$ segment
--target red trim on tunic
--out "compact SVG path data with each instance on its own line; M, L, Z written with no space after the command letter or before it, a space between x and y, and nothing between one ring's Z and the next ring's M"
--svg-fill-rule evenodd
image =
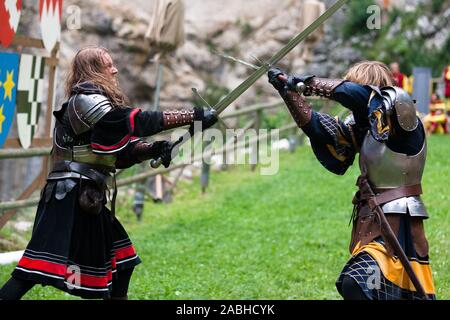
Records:
M108 271L105 276L95 276L83 274L81 274L80 279L80 285L82 286L95 287L106 287L108 286L108 282L112 280L112 272ZM74 274L68 273L66 276L66 278L73 275Z
M137 113L141 112L141 110L137 108L133 110L132 110L130 114L130 122L131 132L134 132L135 124L135 119L134 119Z
M117 260L122 260L133 256L137 254L136 253L135 249L132 244L131 246L115 250L115 256Z
M66 281L75 274L71 272L67 272L67 265L59 264L42 260L36 260L25 257L22 257L18 264L18 267L23 267L30 270L35 270L63 277ZM99 287L107 287L109 282L112 280L112 270L108 270L105 276L97 276L89 275L81 273L79 281L80 281L79 286ZM115 268L115 258L113 258L112 263L114 270Z
M111 265L113 269L116 269L116 259L114 256L111 260Z
M91 143L91 147L94 149L105 151L109 151L120 148L121 147L125 145L130 139L131 134L127 134L120 142L111 146L104 146L99 144L93 143Z
M66 266L62 264L55 263L41 260L27 258L27 257L23 256L20 260L18 264L19 267L23 267L29 269L31 269L53 274L60 276L65 276L66 274Z

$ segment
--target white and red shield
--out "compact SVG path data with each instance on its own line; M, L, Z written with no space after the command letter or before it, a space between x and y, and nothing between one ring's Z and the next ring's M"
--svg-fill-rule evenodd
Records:
M60 39L61 28L62 6L63 0L40 0L40 22L42 38L45 47L48 52L51 52L55 45Z
M15 34L16 33L20 18L22 6L22 0L0 0L0 42L3 47L8 47L13 39Z

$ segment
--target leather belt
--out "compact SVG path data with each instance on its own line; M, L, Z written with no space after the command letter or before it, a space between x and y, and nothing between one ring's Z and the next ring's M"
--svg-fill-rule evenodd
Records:
M94 166L90 164L69 161L63 160L65 161L59 161L54 164L52 170L51 175L57 172L73 172L83 176L87 177L92 180L98 185L106 189L107 185L112 185L112 178L109 171L106 169L98 166Z
M373 188L373 191L376 195L373 197L368 196L370 195L365 194L360 190L356 192L352 201L354 205L354 209L352 215L352 220L356 215L356 211L358 216L366 216L371 214L371 210L367 207L373 207L377 205L381 206L386 203L405 197L418 196L423 193L422 190L421 184L417 184L415 185L405 186L394 188ZM357 184L359 188L359 177Z
M421 184L417 184L415 185L405 186L389 189L381 189L373 188L376 195L373 199L379 205L381 205L404 197L417 196L423 193L422 190Z

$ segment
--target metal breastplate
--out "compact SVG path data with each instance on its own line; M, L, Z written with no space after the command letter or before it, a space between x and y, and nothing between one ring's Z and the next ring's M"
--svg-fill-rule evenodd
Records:
M426 140L420 152L412 156L392 151L386 145L375 140L369 132L364 139L360 152L360 156L359 163L361 171L367 174L368 179L374 188L381 189L385 188L387 189L405 186L420 184L422 179L426 156ZM422 201L420 196L412 196L398 199L384 204L382 208L385 213L408 213L412 216L428 216L425 206Z
M115 170L116 155L112 154L106 155L100 155L93 152L91 146L87 144L86 145L74 146L70 148L61 146L58 142L57 135L57 130L55 130L53 140L52 161L54 162L63 160L67 160L77 162L95 165L112 171Z

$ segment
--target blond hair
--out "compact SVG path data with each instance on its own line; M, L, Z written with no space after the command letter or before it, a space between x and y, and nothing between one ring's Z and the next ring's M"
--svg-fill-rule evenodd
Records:
M65 85L65 92L68 98L71 95L73 87L84 82L88 82L92 83L102 90L115 106L124 106L128 103L128 99L122 91L119 85L106 76L104 72L105 64L104 59L104 55L110 53L107 49L102 47L92 46L81 49L78 53L77 53L72 61L68 76Z
M371 85L379 87L395 86L395 81L392 73L388 67L385 64L378 61L362 61L352 66L347 72L347 73L343 79L363 85Z

